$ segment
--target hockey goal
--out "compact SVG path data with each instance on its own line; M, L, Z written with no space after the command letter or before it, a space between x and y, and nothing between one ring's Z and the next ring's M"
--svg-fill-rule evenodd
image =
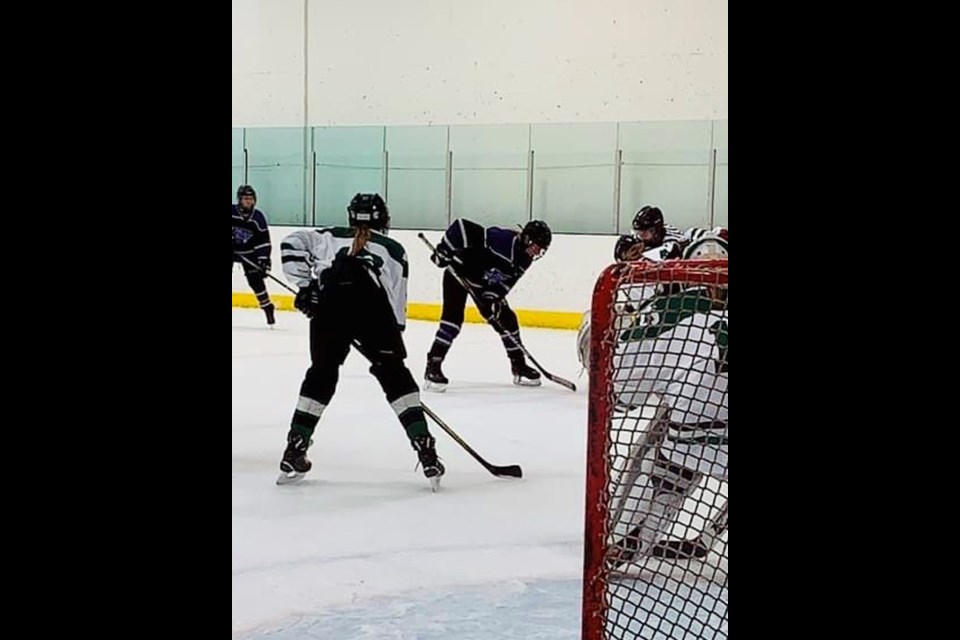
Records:
M582 640L727 638L727 385L727 259L702 259L612 264L597 279L590 313L588 431L582 629Z

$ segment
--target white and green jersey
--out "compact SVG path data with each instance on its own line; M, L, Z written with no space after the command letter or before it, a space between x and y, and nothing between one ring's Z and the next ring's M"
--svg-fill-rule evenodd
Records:
M354 229L347 227L325 227L314 229L300 229L289 234L280 244L283 271L287 279L299 288L307 286L311 279L320 279L321 272L331 266L337 255L349 253L353 245ZM371 267L368 272L375 283L385 291L394 313L399 327L405 327L409 267L405 251L402 244L373 229L370 238L357 257L367 262Z
M682 424L697 424L716 420L727 422L727 372L728 318L726 304L718 309L705 287L694 287L681 292L656 296L640 312L632 325L620 333L614 356L614 390L620 404L637 406L654 402L649 396L655 395L667 402L672 408L671 420Z

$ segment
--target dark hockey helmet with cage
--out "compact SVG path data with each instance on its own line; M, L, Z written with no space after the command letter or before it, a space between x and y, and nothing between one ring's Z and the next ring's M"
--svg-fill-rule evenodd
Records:
M614 254L615 260L622 262L630 260L631 258L635 259L636 251L630 251L638 246L642 251L644 245L642 240L638 237L631 235L621 235L614 248Z
M257 200L257 196L255 191L252 186L244 184L239 187L236 194L238 207L242 212L247 213L252 212L252 207L247 209L242 206L241 201L244 196L251 196L255 204Z
M662 211L658 207L645 205L636 213L632 223L632 227L635 234L648 230L652 231L654 235L651 241L646 242L652 247L659 246L663 241L666 233Z
M386 232L389 228L390 216L386 203L378 193L357 193L353 198L347 208L349 224L353 227L366 226L372 229Z
M552 240L552 233L546 222L539 220L532 220L525 225L520 234L521 245L528 251L531 245L535 245L539 248L535 254L531 254L534 259L538 259L546 252L550 245Z

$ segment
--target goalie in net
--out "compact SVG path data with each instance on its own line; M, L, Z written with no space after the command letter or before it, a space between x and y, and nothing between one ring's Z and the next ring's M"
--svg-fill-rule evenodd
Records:
M621 273L641 274L638 281L625 276L617 287L611 320L594 329L605 334L591 341L590 315L586 314L578 338L578 356L583 366L600 366L590 362L590 343L612 350L602 374L591 370L591 387L602 378L603 389L591 389L591 395L611 393L608 412L591 406L591 416L606 414L602 443L592 430L588 470L587 541L584 601L584 639L645 637L640 629L651 629L640 604L651 597L636 586L618 593L608 588L618 575L656 575L658 568L649 569L649 560L679 562L705 559L726 531L728 326L726 272L727 242L719 236L706 235L688 245L682 261L625 267ZM672 593L670 603L689 616L702 605L703 598L685 600ZM631 615L624 616L616 602L630 602ZM725 624L725 614L711 626L715 631ZM634 293L641 288L645 292L640 300ZM593 615L605 620L598 627ZM700 575L681 575L695 581ZM621 611L611 618L609 609Z

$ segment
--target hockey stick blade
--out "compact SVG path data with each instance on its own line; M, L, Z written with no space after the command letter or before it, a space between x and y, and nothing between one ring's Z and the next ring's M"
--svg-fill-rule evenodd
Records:
M576 385L572 382L554 375L546 371L538 365L536 365L541 371L547 379L560 385L572 391L576 391ZM533 361L532 356L529 360Z
M421 406L426 414L492 475L499 477L505 477L522 478L522 468L518 465L508 465L504 466L494 465L487 461L475 451L457 434L449 427L427 406L421 402Z
M524 345L508 334L506 334L531 362L547 379L560 385L572 391L576 392L576 385L572 382L549 372L543 368L529 352ZM472 290L467 285L459 275L454 272L452 268L447 267L447 271L462 285L477 305L477 302ZM421 231L417 235L431 251L435 253L435 248ZM489 321L491 325L499 332L501 332L500 327L495 322Z
M420 405L425 414L427 415L476 460L486 469L492 474L498 477L514 477L518 478L522 477L522 469L517 465L500 466L491 464L475 451L451 428L436 414L421 401ZM369 361L373 362L369 355L365 353L360 344L357 340L352 340L352 346Z

